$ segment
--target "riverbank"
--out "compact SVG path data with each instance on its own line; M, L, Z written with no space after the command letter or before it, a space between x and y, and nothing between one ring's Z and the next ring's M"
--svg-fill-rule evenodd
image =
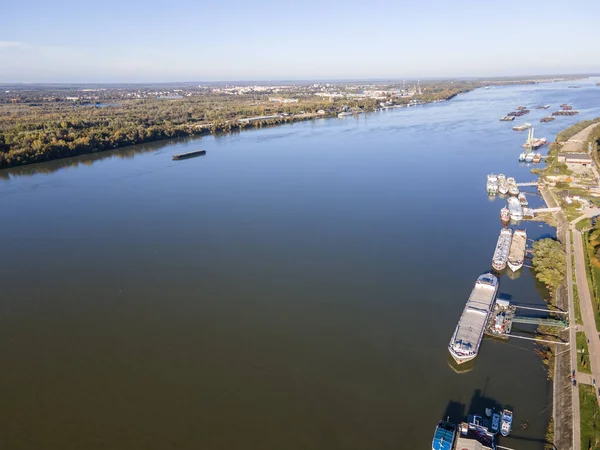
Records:
M290 99L251 95L205 95L164 99L122 100L109 107L94 107L90 104L80 105L64 102L32 102L0 103L0 169L115 149L132 145L190 136L220 135L247 129L260 128L322 118L336 117L341 113L355 112L361 113L394 107L407 107L446 101L482 86L476 82L441 82L431 84L410 92L389 90L380 95L357 93L340 94L333 91L330 97L316 95L323 92L309 93L300 98Z

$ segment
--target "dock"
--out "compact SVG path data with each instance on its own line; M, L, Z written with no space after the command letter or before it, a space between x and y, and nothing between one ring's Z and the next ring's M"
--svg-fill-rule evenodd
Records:
M541 317L517 315L517 309L533 310L543 312L550 314L567 314L567 311L559 311L528 307L513 304L506 300L501 299L497 299L494 309L488 320L485 331L486 335L505 340L511 337L522 339L533 340L552 343L563 344L562 342L550 341L544 341L511 334L512 326L513 323L536 325L542 325L565 329L569 328L569 322L565 319L557 319L545 317Z
M206 150L197 150L199 151L194 151L185 153L177 154L173 155L172 159L175 160L182 160L204 155L206 154Z

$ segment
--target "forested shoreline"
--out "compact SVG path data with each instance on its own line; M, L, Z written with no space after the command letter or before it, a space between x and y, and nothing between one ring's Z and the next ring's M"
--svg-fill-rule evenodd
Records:
M337 115L342 109L373 111L379 107L382 101L368 98L330 100L314 96L300 99L295 103L274 103L265 98L253 96L226 96L205 95L173 99L143 99L121 100L117 103L92 104L58 101L0 102L0 169L70 157L143 143L188 136L231 132L247 128L255 128ZM448 84L430 87L419 96L392 100L394 105L407 104L410 100L422 103L447 100L459 94L479 87L476 83L457 83L454 87ZM247 122L238 119L258 116L278 116Z

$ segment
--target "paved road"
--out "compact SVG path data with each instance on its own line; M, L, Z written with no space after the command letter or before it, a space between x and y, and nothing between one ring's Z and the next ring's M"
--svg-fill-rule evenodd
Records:
M581 233L573 228L574 222L572 222L569 228L573 230L576 281L579 295L581 312L583 324L581 328L585 332L588 342L589 356L592 374L591 379L600 380L600 339L596 327L592 304L593 299L590 294L590 290L587 280L583 243ZM577 415L576 423L580 423L579 414L580 416L579 406L576 409L574 404L574 421ZM581 374L581 381L589 381L589 376ZM580 437L574 443L577 449L580 447ZM579 404L578 391L574 397L577 397L577 406ZM579 427L576 428L576 435L580 435ZM575 352L574 357L578 356ZM576 367L576 361L573 367Z
M569 333L571 356L571 369L576 371L577 365L576 332L573 292L571 247L571 233L566 232L566 245L567 275L569 314L571 324ZM573 450L580 450L580 411L578 390L574 386L572 389L573 429ZM558 385L558 380L555 380L555 385Z

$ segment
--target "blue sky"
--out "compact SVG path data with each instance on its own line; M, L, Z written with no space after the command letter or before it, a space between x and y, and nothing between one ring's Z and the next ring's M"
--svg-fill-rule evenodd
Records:
M357 1L304 0L293 2L266 0L245 1L237 0L206 1L106 0L101 2L77 1L3 0L2 5L2 25L0 29L0 82L111 82L382 78L410 78L600 72L600 28L596 24L600 14L600 0L465 1L427 0L409 2L385 0Z

